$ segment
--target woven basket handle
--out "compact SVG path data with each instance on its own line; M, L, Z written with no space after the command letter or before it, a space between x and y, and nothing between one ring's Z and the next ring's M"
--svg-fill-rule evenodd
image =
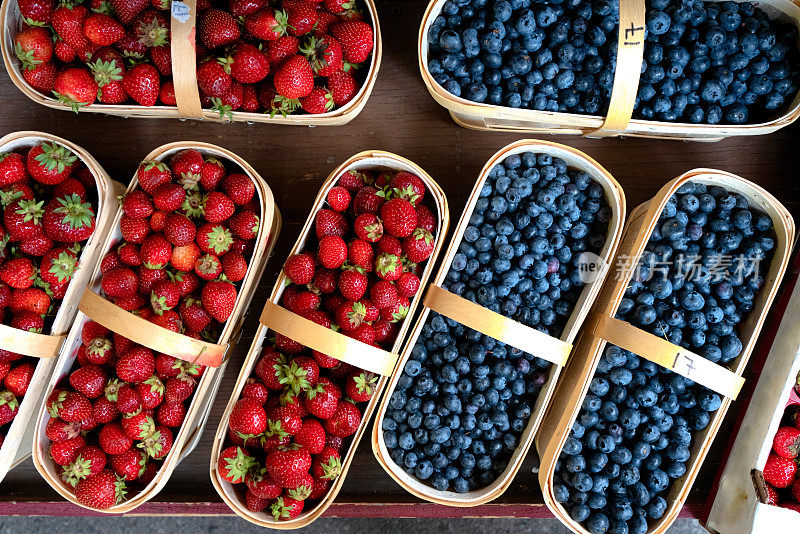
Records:
M171 56L174 88L177 107L181 116L186 118L202 119L204 116L196 76L196 52L195 48L196 26L196 0L172 0L171 5Z
M219 367L226 359L229 344L216 345L196 339L165 329L119 307L87 288L83 293L78 309L92 320L136 343L187 362L214 368Z
M655 363L708 388L734 401L744 384L744 379L735 373L667 340L645 331L627 322L604 315L594 314L587 320L587 332L592 335Z
M426 307L467 327L526 352L560 366L565 365L572 348L571 344L532 328L472 302L435 285L431 285L423 302Z
M631 118L635 101L637 95L643 57L646 28L645 23L645 5L644 0L619 0L620 18L618 38L617 60L612 91L607 115L603 124L600 128L585 135L589 137L611 137L620 135L626 130Z
M398 359L398 355L367 344L334 331L285 309L271 301L266 301L260 320L261 324L273 331L321 353L364 370L372 372L382 376L390 376Z

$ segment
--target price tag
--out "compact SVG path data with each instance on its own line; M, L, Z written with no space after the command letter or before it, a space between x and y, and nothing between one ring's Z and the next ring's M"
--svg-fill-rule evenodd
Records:
M179 0L173 0L171 4L171 13L172 17L182 24L185 24L190 19L191 15L191 10L189 6L185 3Z

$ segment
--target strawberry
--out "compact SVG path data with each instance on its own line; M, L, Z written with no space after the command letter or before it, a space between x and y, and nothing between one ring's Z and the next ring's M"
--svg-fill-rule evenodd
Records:
M393 283L387 280L380 280L372 285L370 289L370 299L380 309L392 307L397 303L399 296L396 288Z
M138 480L144 473L147 462L147 455L143 452L134 449L130 449L118 455L114 455L109 458L109 464L117 476L126 481Z
M148 269L163 269L170 261L172 254L172 247L170 243L162 233L152 234L146 237L140 248L140 254L143 265Z
M228 280L234 282L241 281L246 275L248 267L247 263L243 255L237 251L231 251L224 255L221 261L222 265L223 273Z
M180 301L179 312L184 324L189 330L197 332L202 332L208 325L211 321L212 317L205 309L199 300L194 298L187 298Z
M323 267L330 269L335 269L341 266L347 260L347 245L341 237L329 235L324 237L319 241L318 250L318 258Z
M364 186L358 190L353 202L353 208L356 215L360 215L366 213L378 213L385 200L383 192L372 186Z
M222 323L224 323L230 316L236 303L237 295L237 291L234 285L229 282L217 281L209 281L203 288L201 292L201 300L203 305L213 318Z
M165 388L163 382L156 376L154 375L135 386L135 390L139 395L142 401L143 410L152 410L159 406L163 401Z
M229 8L232 15L237 18L252 14L262 7L265 3L264 0L231 0L229 3Z
M122 204L122 208L125 215L134 219L142 219L150 217L153 213L154 209L150 196L142 190L137 189L125 195Z
M13 152L7 152L5 153L0 153L0 187L4 187L13 184L26 180L28 174L26 167L25 160L21 154Z
M160 89L160 76L158 70L153 66L149 64L137 64L130 68L124 75L122 81L122 87L126 93L138 103L144 106L154 106L158 100Z
M790 486L794 480L797 469L797 463L790 459L784 458L775 454L770 454L763 469L764 480L769 484L776 488L785 488Z
M363 323L354 330L344 334L348 336L368 345L373 345L376 341L376 335L374 330L370 324Z
M238 43L232 54L226 60L231 76L236 80L244 84L252 84L260 82L269 74L270 68L270 64L264 53L257 46L247 43ZM227 188L226 193L230 194ZM247 179L251 184L253 182Z
M80 393L61 391L56 394L52 394L47 403L47 409L50 416L54 418L57 417L67 422L77 423L89 419L92 413L92 406L90 401Z
M412 234L416 226L417 219L415 210L412 204L404 199L394 198L385 203L381 208L381 216L385 230L394 237L399 238L405 238Z
M14 51L17 57L20 61L24 70L31 70L46 63L51 59L54 49L53 43L51 35L46 29L36 26L32 26L23 29L18 33L14 39Z
M294 441L304 447L310 454L315 455L320 453L324 448L326 435L322 425L316 418L307 418L302 421L302 426L299 432L294 435Z
M98 439L100 446L105 453L112 455L121 454L131 448L133 444L133 440L125 433L119 422L112 422L102 427L98 435Z
M400 297L412 298L417 293L421 284L420 279L415 274L408 272L402 272L394 284Z
M328 203L333 210L340 212L345 211L349 206L351 198L349 191L345 188L341 186L334 186L328 193L326 197Z
M172 253L170 260L170 264L179 271L185 272L194 270L201 252L198 246L193 242L186 245L174 247Z
M294 254L288 258L284 266L284 274L294 283L298 285L304 285L312 282L314 278L314 261L308 254Z
M777 431L773 441L773 452L782 458L792 459L797 457L800 447L800 429L792 427L781 427Z
M319 86L315 86L309 95L300 99L300 104L303 110L312 114L321 114L333 110L335 106L334 104L332 95L328 89Z
M296 55L289 58L279 67L274 76L274 81L275 89L279 95L283 96L289 99L294 99L306 97L311 93L314 87L313 70L307 59L302 56Z
M244 482L248 473L255 464L255 459L244 449L235 445L234 447L229 447L222 451L217 462L217 470L221 477L228 482L234 484Z
M174 183L169 183L161 185L157 188L153 195L153 201L156 209L166 212L172 212L181 208L187 196L185 190L180 184Z
M375 271L380 279L390 281L394 281L398 279L402 273L403 266L399 257L395 255L384 252L377 257L375 261Z
M194 391L196 384L196 380L192 377L182 373L181 373L176 376L167 378L165 385L165 390L164 397L166 402L183 402L189 399Z
M285 357L276 352L265 353L257 363L255 367L254 372L263 382L265 386L271 390L279 390L283 389L283 385L282 380L284 376L284 370L286 366L286 362Z
M235 210L235 206L232 200L223 193L216 191L212 191L207 194L205 199L204 214L205 219L212 223L220 223L230 218L233 214Z
M350 72L338 71L331 74L328 78L328 88L330 89L335 106L343 106L352 100L358 92L359 87L356 81Z
M186 414L186 408L182 402L168 401L170 402L165 402L158 407L156 419L160 425L174 428L181 426Z
M149 48L154 47L163 47L168 50L169 39L170 33L170 25L165 15L157 11L150 9L146 9L137 15L133 23L132 33L140 43ZM171 70L167 74L171 73Z
M226 173L224 165L218 160L210 156L203 156L203 163L200 169L201 178L200 179L200 184L204 189L208 191L216 189L218 185L225 175Z
M217 9L208 9L200 14L197 26L197 34L204 46L209 49L215 49L234 42L238 40L240 36L240 30L236 21L230 13Z
M311 37L300 50L308 58L315 73L319 76L328 77L336 72L341 70L343 66L342 53L342 49L338 42L331 35L325 35L319 38Z
M60 72L56 77L53 86L53 93L59 101L67 104L77 113L81 107L91 105L97 97L98 90L98 86L89 70L85 68L71 67Z
M248 489L245 493L245 507L251 512L260 512L267 508L270 503L269 499L260 498Z
M143 161L139 166L137 170L136 177L139 186L149 195L153 195L158 187L170 182L172 178L172 174L169 167L162 162L154 161Z
M74 166L77 161L77 157L67 148L56 143L48 143L44 142L31 148L27 156L27 168L33 178L38 182L47 185L56 185L65 180L72 172Z
M336 449L326 445L313 459L311 471L312 475L315 479L334 480L341 474L342 468L339 454Z
M366 275L358 268L350 268L342 271L339 277L338 284L341 294L346 300L356 301L362 298L368 287L368 280Z
M45 233L51 240L69 243L83 241L89 238L94 231L95 221L95 215L91 204L83 201L76 193L68 197L53 198L45 207L42 224Z
M125 34L125 28L118 21L106 14L100 13L90 13L84 21L83 28L83 32L87 39L96 45L101 46L108 46L120 40Z
M427 230L420 228L416 228L410 236L406 237L403 241L403 251L409 261L415 263L419 263L428 259L432 253L434 248L434 239L432 234Z
M129 383L134 384L144 381L154 374L155 370L155 360L151 350L141 346L136 346L123 353L116 362L115 369L117 376L122 380Z
M78 452L75 460L66 466L61 475L64 482L73 487L81 480L97 474L103 470L106 464L106 455L100 448L93 446L83 446Z
M46 313L50 306L50 298L45 291L35 288L28 288L24 289L14 289L11 293L8 306L14 315L24 312L29 312L38 315L42 315Z
M314 27L318 19L317 7L317 3L303 0L285 0L281 3L288 15L289 32L293 35L303 35L309 33Z
M237 205L246 205L255 197L255 184L247 175L239 173L231 173L225 177L222 183L222 187L226 195Z
M222 266L221 262L217 256L212 254L205 254L197 259L194 267L196 275L205 280L212 280L218 277L222 271Z
M122 235L123 241L130 243L142 243L144 239L150 232L151 228L147 220L141 219L133 219L123 214L120 220L120 230Z
M283 489L268 476L266 468L250 471L246 477L246 482L249 492L259 499L274 499L280 496Z
M249 378L244 386L242 390L242 398L249 398L257 402L262 405L266 402L269 396L269 389L262 383L256 379L252 378Z
M423 205L421 205L416 208L417 216L417 226L428 231L432 233L436 230L437 223L436 219L428 208Z
M278 497L270 507L270 512L276 521L293 519L297 517L302 513L304 500L297 500L287 496L285 497Z
M230 91L233 80L231 76L219 62L210 60L202 63L198 67L196 73L199 88L205 94L211 97L223 97Z
M202 251L208 253L212 253L219 256L225 254L231 247L233 240L230 230L218 224L207 223L197 229L196 240Z
M338 308L336 312L336 322L341 329L345 332L353 331L365 321L366 313L366 307L360 302L347 301Z
M357 402L364 402L369 400L373 395L377 388L379 377L373 373L359 370L351 374L347 379L345 387L345 394L353 400Z
M27 258L13 258L0 265L0 281L13 288L20 289L28 288L32 286L36 275L36 268L31 260Z
M109 469L105 469L93 476L80 480L75 487L75 496L77 501L81 504L90 508L99 509L107 509L123 501L125 496L126 491L124 482L120 479Z
M317 212L315 220L315 229L318 240L327 235L334 235L339 237L343 237L347 234L348 228L348 224L343 214L329 209L322 209Z
M101 284L103 290L108 296L121 298L130 297L136 294L138 290L138 277L134 271L125 267L119 267L109 271L102 277ZM0 267L0 280L2 280L2 267Z
M51 443L49 452L50 456L57 465L65 466L75 461L79 451L86 446L86 442L83 436L80 435L63 441Z
M110 0L110 3L116 16L121 23L127 26L132 23L136 16L146 8L149 3L148 0Z
M160 280L153 285L150 297L150 303L153 310L159 316L164 315L165 312L173 309L178 303L180 299L180 295L177 283L171 280Z
M167 427L163 426L159 426L140 443L137 446L143 449L148 456L156 460L165 458L171 449L174 442L174 437L171 430Z
M274 41L285 35L288 28L288 16L285 11L276 11L272 9L264 9L245 17L245 28L253 36L266 41Z
M33 25L40 26L44 26L50 23L54 6L54 0L19 0L18 5L21 16Z
M333 25L330 29L331 35L339 41L342 49L344 59L350 63L361 63L367 60L373 47L373 28L367 23L360 20L350 20Z
M89 43L83 33L83 24L89 12L87 8L83 5L61 4L52 12L52 25L57 36L62 40L71 46L74 51L84 50L89 47Z
M152 417L152 413L147 411L140 411L135 413L125 415L120 421L121 426L126 435L133 440L143 440L156 428Z
M50 418L46 425L45 434L48 439L54 442L62 442L74 438L80 434L80 423L68 423L57 418Z
M293 444L288 446L282 447L268 454L265 463L269 476L278 484L285 488L291 488L297 486L304 474L307 474L311 466L311 457L308 451L299 444Z
M100 366L89 364L78 368L70 374L69 381L70 385L86 397L90 399L96 399L104 394L104 387L108 377L105 371Z
M155 283L164 280L168 279L168 274L166 270L162 268L150 268L143 266L138 269L139 282L138 289L139 293L145 295L150 294Z
M263 407L257 402L251 399L243 398L236 403L233 408L229 417L229 424L232 431L244 438L250 437L254 437L263 433L267 428L267 416Z
M419 177L411 173L405 171L401 171L396 174L390 182L389 187L395 197L403 199L411 202L413 206L418 207L424 198L426 189L424 184Z
M321 419L328 419L334 415L336 411L338 400L341 396L341 392L340 388L325 378L320 378L319 382L315 387L310 389L305 392L306 397L304 403L305 406L311 414Z
M329 419L325 420L324 425L326 431L334 436L345 437L349 436L356 432L361 422L361 413L357 407L350 402L339 400L335 412Z

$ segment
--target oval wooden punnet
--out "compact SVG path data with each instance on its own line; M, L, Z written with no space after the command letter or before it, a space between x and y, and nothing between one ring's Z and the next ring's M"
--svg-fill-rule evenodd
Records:
M423 16L418 37L418 52L419 66L423 81L436 102L446 108L456 123L470 129L578 135L590 137L624 136L703 141L717 141L727 137L759 135L771 133L792 123L800 116L800 91L781 116L763 123L739 125L715 125L657 121L631 118L632 107L638 88L638 78L642 57L641 52L629 54L627 44L634 44L626 40L624 28L639 27L644 15L644 0L620 0L621 31L618 42L623 44L619 58L608 116L586 115L574 113L528 110L474 102L452 95L436 82L428 68L428 31L447 0L431 0ZM800 28L800 5L791 0L766 0L757 4L772 18L787 20ZM627 76L616 76L623 69ZM739 2L748 0L733 0Z
M605 267L594 282L586 284L559 339L570 344L574 342L608 272L608 266L619 244L625 213L624 193L619 185L607 171L591 158L579 151L557 143L533 140L521 140L506 146L492 156L483 168L468 200L432 286L440 286L445 279L456 254L482 188L492 168L511 155L527 152L545 153L563 159L569 166L589 173L603 188L612 214L605 243L599 255L605 261ZM486 503L502 495L511 483L522 463L533 441L555 388L561 369L557 364L551 366L548 378L538 396L529 421L521 437L519 446L512 455L504 472L490 485L482 489L461 493L437 490L408 474L392 460L383 438L382 423L392 393L430 312L426 306L422 311L400 358L399 364L386 391L373 426L372 447L377 460L391 477L407 491L420 498L443 505L463 507L475 506Z
M363 410L361 423L341 461L342 473L331 485L325 497L312 508L306 509L295 519L276 522L267 511L255 513L247 510L233 485L223 479L217 471L217 462L226 440L230 413L238 400L244 386L260 356L269 328L262 323L258 329L219 425L214 439L210 464L210 475L214 486L221 497L236 514L256 525L278 529L295 529L308 525L322 515L332 503L341 488L349 468L354 458L357 446L377 405L382 391L388 380L388 376L382 376L370 401ZM438 224L435 248L420 278L422 288L426 283L432 271L449 226L449 214L447 201L441 188L423 169L409 160L388 152L370 150L354 155L333 171L322 185L309 216L296 243L288 255L301 252L314 229L315 214L325 205L328 191L335 185L339 176L345 171L376 169L412 172L421 178L438 211ZM411 319L422 298L422 290L412 299L406 319L402 323L390 352L397 354L403 346L403 342L410 327ZM268 303L278 304L285 287L286 277L282 271L275 284Z
M214 110L202 108L196 81L196 58L194 49L196 0L177 2L190 13L187 19L180 15L176 18L174 8L171 20L171 53L177 106L158 105L150 107L134 104L121 104L117 105L96 103L80 108L80 112L92 112L118 116L140 118L189 118L217 122L231 122ZM369 62L369 71L359 91L353 99L343 106L323 114L301 114L284 116L234 111L231 119L236 122L261 123L315 126L336 126L348 123L362 111L373 89L382 58L382 41L375 0L363 0L365 8L373 24L374 38L373 50ZM61 102L49 95L44 95L32 87L23 77L20 63L14 52L14 40L20 28L20 13L17 0L3 0L0 9L0 21L3 33L0 47L7 72L12 81L25 95L36 103L60 110L72 111L70 105Z
M760 330L787 266L795 232L793 219L781 203L761 187L740 177L723 171L708 169L694 169L669 182L649 201L639 206L632 212L624 232L618 254L636 258L643 252L665 204L681 185L692 182L723 187L746 197L754 207L766 213L773 221L777 237L775 251L765 278L764 287L758 295L753 309L738 329L744 349L728 369L741 376L758 337ZM562 448L579 413L598 362L607 342L587 333L581 337L565 370L536 440L536 446L541 458L539 479L545 503L559 520L576 533L590 534L583 526L573 520L565 509L555 501L553 490L555 467ZM685 476L674 481L667 496L668 508L664 516L650 525L648 533L659 534L665 532L676 518L686 499L696 476L720 426L731 400L723 396L722 405L713 415L709 424L704 430L694 433L692 449ZM632 265L618 272L619 276L609 280L603 287L592 312L597 314L611 317L615 315L634 270Z
M30 420L43 400L46 391L45 387L56 362L56 357L76 314L81 292L100 257L101 247L110 228L113 217L119 207L117 196L124 190L124 186L112 180L95 159L80 147L64 139L47 133L32 131L23 131L8 134L0 140L0 153L33 146L41 142L54 142L67 147L84 163L94 176L97 188L97 210L95 231L86 243L79 259L80 268L76 272L61 303L50 330L50 335L36 334L32 341L40 343L37 348L41 349L45 343L47 351L40 351L38 362L27 391L20 404L18 413L10 426L0 451L0 482L11 468L15 467L30 455L33 436ZM20 342L25 340L29 333L1 325L0 347L19 352Z
M161 146L150 153L143 159L161 161L184 149L193 148L239 167L255 184L261 213L259 230L246 275L241 284L234 309L220 335L219 344L228 346L229 352L238 340L245 314L255 293L257 286L280 230L281 218L270 189L258 173L244 159L229 151L211 144L196 142L177 142ZM142 491L126 500L105 510L98 510L107 513L122 513L131 511L152 498L164 487L174 469L197 445L228 360L224 360L220 366L207 368L199 381L191 401L183 424L175 435L173 445L155 477ZM61 481L55 464L49 456L49 441L45 435L45 429L50 417L42 403L34 430L33 464L50 486L67 500L81 506L75 498L73 490ZM90 318L80 310L56 363L56 368L49 382L44 398L69 374L81 342L82 327ZM104 242L101 257L115 246L121 238L119 223L122 213L119 208L113 223L113 229ZM173 347L170 343L171 336L162 336L164 329L156 325L149 325L147 335L161 341L159 352L170 353ZM98 261L86 289L99 292L101 275ZM138 181L135 174L128 188L128 193L137 187Z

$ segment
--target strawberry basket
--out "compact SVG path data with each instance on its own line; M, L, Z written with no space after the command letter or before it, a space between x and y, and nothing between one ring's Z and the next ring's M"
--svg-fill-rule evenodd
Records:
M625 203L623 191L610 174L596 162L584 154L566 146L545 141L521 140L504 147L491 157L480 173L440 267L423 301L424 308L417 320L378 410L372 433L372 447L376 458L385 471L404 489L417 497L439 504L462 507L476 506L490 501L502 495L512 482L528 452L547 409L563 366L567 360L584 321L609 271L608 267L619 243L625 212ZM581 288L564 323L563 332L547 334L513 317L507 312L500 313L448 290L455 256L463 253L461 246L468 227L474 230L475 214L482 215L476 207L480 198L486 201L485 188L492 187L495 177L492 171L511 156L542 155L563 160L570 172L586 172L602 193L608 208L608 214L601 241L591 262L597 269ZM393 417L393 396L403 375L408 364L420 360L411 354L415 347L426 347L427 339L421 336L424 327L430 328L434 317L445 318L464 326L462 336L454 336L458 356L468 356L476 345L462 345L469 331L474 331L536 356L550 363L541 369L542 386L532 401L530 414L523 427L518 429L519 441L504 461L504 466L484 485L464 491L436 488L431 483L435 476L418 477L395 456L398 446L389 447L384 433L391 427L384 422ZM435 376L444 372L429 363L438 352L429 350L421 364L422 372ZM458 394L462 408L462 427L471 393ZM440 402L443 394L425 396L437 400L436 411L446 403ZM537 375L524 376L526 382L537 382ZM459 377L464 378L470 375L461 371ZM460 462L460 458L453 461L451 465Z
M422 294L421 289L431 273L449 223L447 201L439 186L416 164L389 152L367 151L353 156L333 171L323 184L301 233L262 313L261 322L214 438L210 466L211 479L219 495L238 515L259 526L281 529L302 528L321 516L338 494L381 393L390 376ZM347 335L330 329L333 320L320 320L321 309L299 311L300 301L292 300L299 290L301 299L309 298L311 292L290 284L293 260L315 241L314 230L325 239L330 229L322 220L335 212L331 209L341 198L343 179L356 178L354 206L360 205L361 197L355 193L365 176L376 177L377 186L399 194L392 177L408 177L409 173L417 177L416 183L423 188L426 223L418 220L433 235L428 242L427 260L411 268L420 281L416 293L408 297L409 302L387 319L383 317L359 320L360 326L390 323L389 335L370 345L351 329ZM269 480L280 471L283 458L270 454L257 465L250 461L235 468L236 456L230 457L231 450L245 454L262 455L252 449L289 454L303 448L314 453L317 472L314 483L303 477L295 490L281 478L282 489ZM239 430L243 402L248 403L254 390L269 386L271 399L263 398L270 420L256 435L242 434ZM307 371L296 372L302 358L307 366L309 357L296 354L291 361L277 360L272 378L264 361L273 353L276 342L282 351L294 344L296 349L312 348L318 365L310 365L328 376L320 376L315 387ZM313 417L304 417L302 425L310 428L289 430L291 422L283 419L285 409L313 403L335 401L337 410L321 415L322 406L314 407ZM339 308L349 310L347 302L324 279L326 270L317 267L318 272L309 287L321 292L326 302L333 302L334 297L342 299ZM350 418L346 433L336 429L346 425L336 418L347 412L340 403L363 394L358 400L360 414L355 423ZM385 221L364 232L378 232L366 238L380 241L380 232L386 237L389 227ZM295 383L298 376L310 381L305 384L300 380L297 394L283 385ZM370 201L381 203L375 187L360 187L369 191ZM344 266L338 285L344 288L344 277L356 268ZM326 447L316 441L324 423ZM332 384L332 380L338 383L353 381L353 389ZM281 371L283 383L270 383ZM356 377L364 379L365 388L359 387ZM358 217L373 217L374 204L372 210ZM248 488L257 487L258 497ZM290 439L285 432L295 432ZM234 476L237 468L241 477ZM351 313L359 313L354 306Z
M249 164L234 153L208 143L178 142L161 146L148 155L135 173L103 247L104 259L95 269L80 300L77 318L61 351L47 389L47 400L41 407L34 431L34 465L51 487L68 500L84 507L110 513L128 512L155 496L169 479L172 470L195 448L207 419L229 355L240 335L245 315L280 230L281 219L269 187ZM138 220L159 227L153 217L130 218L155 182L175 192L172 170L189 190L182 194L202 201L182 203L181 213L169 213L183 222L205 220L226 230L207 234L202 228L186 235L186 225L163 224L164 233L145 231L154 243L168 234L171 244L179 235L183 244L174 246L166 267L148 262L137 270L140 275L154 269L177 271L150 286L150 300L139 298L143 286L133 286L132 303L112 294L118 277L105 275L129 268L131 259L124 247L139 248L130 230ZM208 278L200 291L198 278L191 291L180 285L194 279L192 271L178 271L189 251L199 273L205 274L211 258L200 259L198 243L213 247L202 236L222 237L227 250L218 252L221 258L240 250L233 267ZM239 204L230 203L227 220L211 222L216 204L211 197L220 185L233 195L249 190L250 199L237 196ZM240 227L233 219L244 212L258 213L256 226L249 221L247 238L231 237ZM158 288L184 288L179 306ZM214 165L216 172L206 166L202 183L196 167L182 165L199 157L198 166ZM224 304L227 318L217 315L218 309L210 299ZM234 285L235 298L228 289L220 291L220 284ZM163 207L161 193L155 193L156 206ZM143 258L154 258L145 252Z
M603 287L557 389L535 442L541 458L539 479L545 503L561 522L574 532L584 534L610 519L622 521L632 532L665 533L681 509L731 402L736 398L744 382L742 374L787 267L796 227L788 211L769 193L753 183L729 173L710 169L695 169L667 183L654 198L633 210L626 226L615 262L616 276ZM742 258L760 258L749 271L741 271L739 280L754 280L749 309L738 317L730 316L730 332L709 348L694 341L689 332L682 342L669 326L662 336L650 333L646 315L630 315L630 302L642 285L659 279L648 279L649 274L683 277L684 283L703 284L707 275L690 267L695 263L687 260L660 261L650 241L660 242L664 235L681 236L671 219L680 198L704 191L720 200L719 210L725 210L733 198L740 210L745 204L769 237L771 246L757 256L742 252ZM606 519L586 514L571 497L580 490L571 484L589 484L581 471L572 476L564 468L575 464L571 458L580 452L584 438L594 439L591 425L580 435L581 424L594 424L593 418L584 414L604 395L603 388L611 376L614 384L627 397L628 388L638 403L623 404L623 408L640 409L642 415L652 414L653 429L632 415L620 416L620 423L632 428L616 446L635 452L641 461L642 485L631 481L637 471L620 471L608 481L632 487L627 493L613 494L611 484L600 491L610 505L630 513L611 518L609 508L600 508ZM713 284L734 284L738 262L734 259L725 267L719 259L709 265L717 269ZM685 306L697 309L698 300L690 287L676 287ZM653 398L651 386L658 379L665 388ZM682 386L686 389L679 405L674 392ZM642 509L652 503L644 517L636 514L631 507ZM726 299L725 289L717 293L721 307ZM616 371L621 363L632 374L629 382L625 371ZM697 223L704 235L712 235L710 228ZM681 209L695 205L692 199L681 202ZM650 457L663 460L663 467L647 461ZM634 438L644 441L645 434L650 441L640 446ZM642 386L640 373L649 372ZM731 248L729 254L738 256L737 248ZM707 336L723 331L716 328ZM680 319L682 307L674 317ZM659 409L671 417L665 419Z
M17 404L16 415L0 437L0 482L6 473L30 455L33 435L30 419L34 415L46 392L45 387L55 364L55 359L77 312L81 289L87 282L95 264L100 258L101 246L118 206L117 194L122 191L123 186L111 180L99 164L85 150L64 139L42 132L25 131L8 134L0 140L0 150L4 153L15 152L22 153L45 142L53 147L62 146L86 168L81 171L87 179L91 179L94 187L90 193L95 200L93 208L96 212L93 232L83 245L77 260L77 267L60 299L60 305L55 309L46 311L52 316L52 322L41 332L24 331L7 325L0 325L0 344L6 368L4 374L10 381L8 365L15 366L20 363L29 369L23 397L15 400ZM18 360L14 353L29 358ZM10 191L9 186L5 186L4 191Z
M330 22L365 21L373 28L353 45L352 63L328 64L328 58L351 54L330 44L331 38L312 33L310 27L295 31L301 25L317 21L316 4L300 2L291 5L298 13L287 20L286 10L275 13L264 3L246 3L249 17L266 17L281 30L264 30L263 41L250 36L240 63L244 64L261 54L257 46L280 42L266 64L261 60L258 75L250 72L231 78L232 51L222 46L233 42L197 28L223 19L238 37L240 31L235 16L244 20L244 12L229 13L227 5L211 8L205 3L199 12L196 0L153 2L154 6L139 5L136 12L124 18L124 27L118 20L100 19L108 13L114 14L113 3L105 2L91 23L111 24L120 33L110 47L86 40L78 29L80 45L86 52L75 57L76 45L70 47L72 76L53 83L57 70L50 61L43 61L49 71L38 73L42 63L22 63L16 50L18 33L30 27L23 19L24 14L42 16L31 26L49 26L52 7L40 7L36 0L21 12L18 0L5 0L0 7L0 17L3 22L3 36L0 46L7 71L14 84L34 102L57 109L141 118L188 118L221 122L237 122L306 125L345 125L361 112L373 88L381 61L382 43L374 0L359 0L357 8L343 7L333 0L324 15L319 20ZM313 71L305 64L279 75L285 88L302 76L304 86L318 85L312 93L284 91L286 97L276 97L273 80L286 56L302 57L301 53L308 57ZM90 15L86 5L76 4L63 13L64 27L83 26ZM212 97L199 90L217 85L222 77L226 90ZM108 99L94 101L98 86L107 87ZM83 68L99 59L108 64L90 72ZM146 67L135 66L156 49ZM362 45L369 43L369 55L365 56ZM213 11L216 18L203 14L206 9ZM202 62L215 65L203 70ZM123 57L133 58L128 66ZM53 89L61 89L59 95L53 95ZM337 71L333 82L330 70ZM245 43L237 37L234 44ZM279 42L278 35L288 40Z

